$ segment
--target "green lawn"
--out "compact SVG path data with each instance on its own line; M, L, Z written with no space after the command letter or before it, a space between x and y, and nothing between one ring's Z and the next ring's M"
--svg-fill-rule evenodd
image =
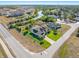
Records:
M30 32L26 35L29 37L30 37L35 41L39 43L37 44L39 44L44 48L48 48L51 44L45 40L41 38L39 39L36 37L30 34Z
M59 31L57 33L59 34L55 35L53 34L53 30L51 31L50 32L47 36L51 39L55 41L56 41L60 38L61 34Z
M51 44L45 40L43 40L41 41L45 43L41 45L43 48L48 48Z

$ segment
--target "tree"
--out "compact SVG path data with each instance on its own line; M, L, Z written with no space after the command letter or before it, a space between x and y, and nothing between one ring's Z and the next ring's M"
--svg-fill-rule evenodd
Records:
M29 31L25 29L25 30L22 31L23 35L25 36L28 32Z
M16 30L19 32L21 32L21 28L17 27L16 26Z
M79 37L79 29L78 27L77 35L75 36Z
M59 34L57 33L57 29L55 29L53 33L55 35Z
M53 17L48 17L47 20L49 22L55 22L57 20Z
M10 24L9 27L9 29L16 28L18 26L15 24Z
M37 20L30 19L29 23L31 23L31 25L34 25L36 21Z

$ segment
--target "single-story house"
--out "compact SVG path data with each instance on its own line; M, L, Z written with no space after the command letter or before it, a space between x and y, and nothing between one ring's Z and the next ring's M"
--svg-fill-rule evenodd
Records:
M47 24L50 29L57 29L61 28L61 24L56 24L52 22L48 22Z
M30 30L33 34L38 36L39 37L43 37L44 39L45 35L49 32L49 29L43 26L35 25L36 26L32 26L32 28Z
M58 17L59 19L59 16L53 15L48 15L48 17L53 17L57 19Z
M75 21L79 22L79 16L78 16L74 18L75 20Z
M24 14L23 12L16 10L12 10L14 11L9 11L7 12L7 16L12 17L20 16Z

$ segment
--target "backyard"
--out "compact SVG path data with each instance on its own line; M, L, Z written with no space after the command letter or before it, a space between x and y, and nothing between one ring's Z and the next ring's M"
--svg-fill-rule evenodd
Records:
M51 44L42 38L40 38L36 36L35 36L31 33L29 32L26 36L30 37L40 45L44 48L46 48L44 49L48 48Z

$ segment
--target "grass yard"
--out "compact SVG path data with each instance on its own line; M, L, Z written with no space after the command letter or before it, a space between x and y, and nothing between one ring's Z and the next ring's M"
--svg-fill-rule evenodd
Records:
M47 35L49 38L55 41L56 41L67 31L70 27L70 26L63 24L60 26L63 28L58 29L57 34L58 35L54 35L53 32L53 30Z
M61 35L62 34L58 31L57 35L52 34L54 33L53 30L51 31L50 32L47 36L51 39L55 41L57 41L60 37Z
M30 37L35 41L38 42L42 47L46 49L47 48L51 45L50 43L45 40L41 38L39 39L36 37L30 34L30 32L26 35Z
M44 43L41 45L43 48L48 48L51 44L45 40L40 41Z

